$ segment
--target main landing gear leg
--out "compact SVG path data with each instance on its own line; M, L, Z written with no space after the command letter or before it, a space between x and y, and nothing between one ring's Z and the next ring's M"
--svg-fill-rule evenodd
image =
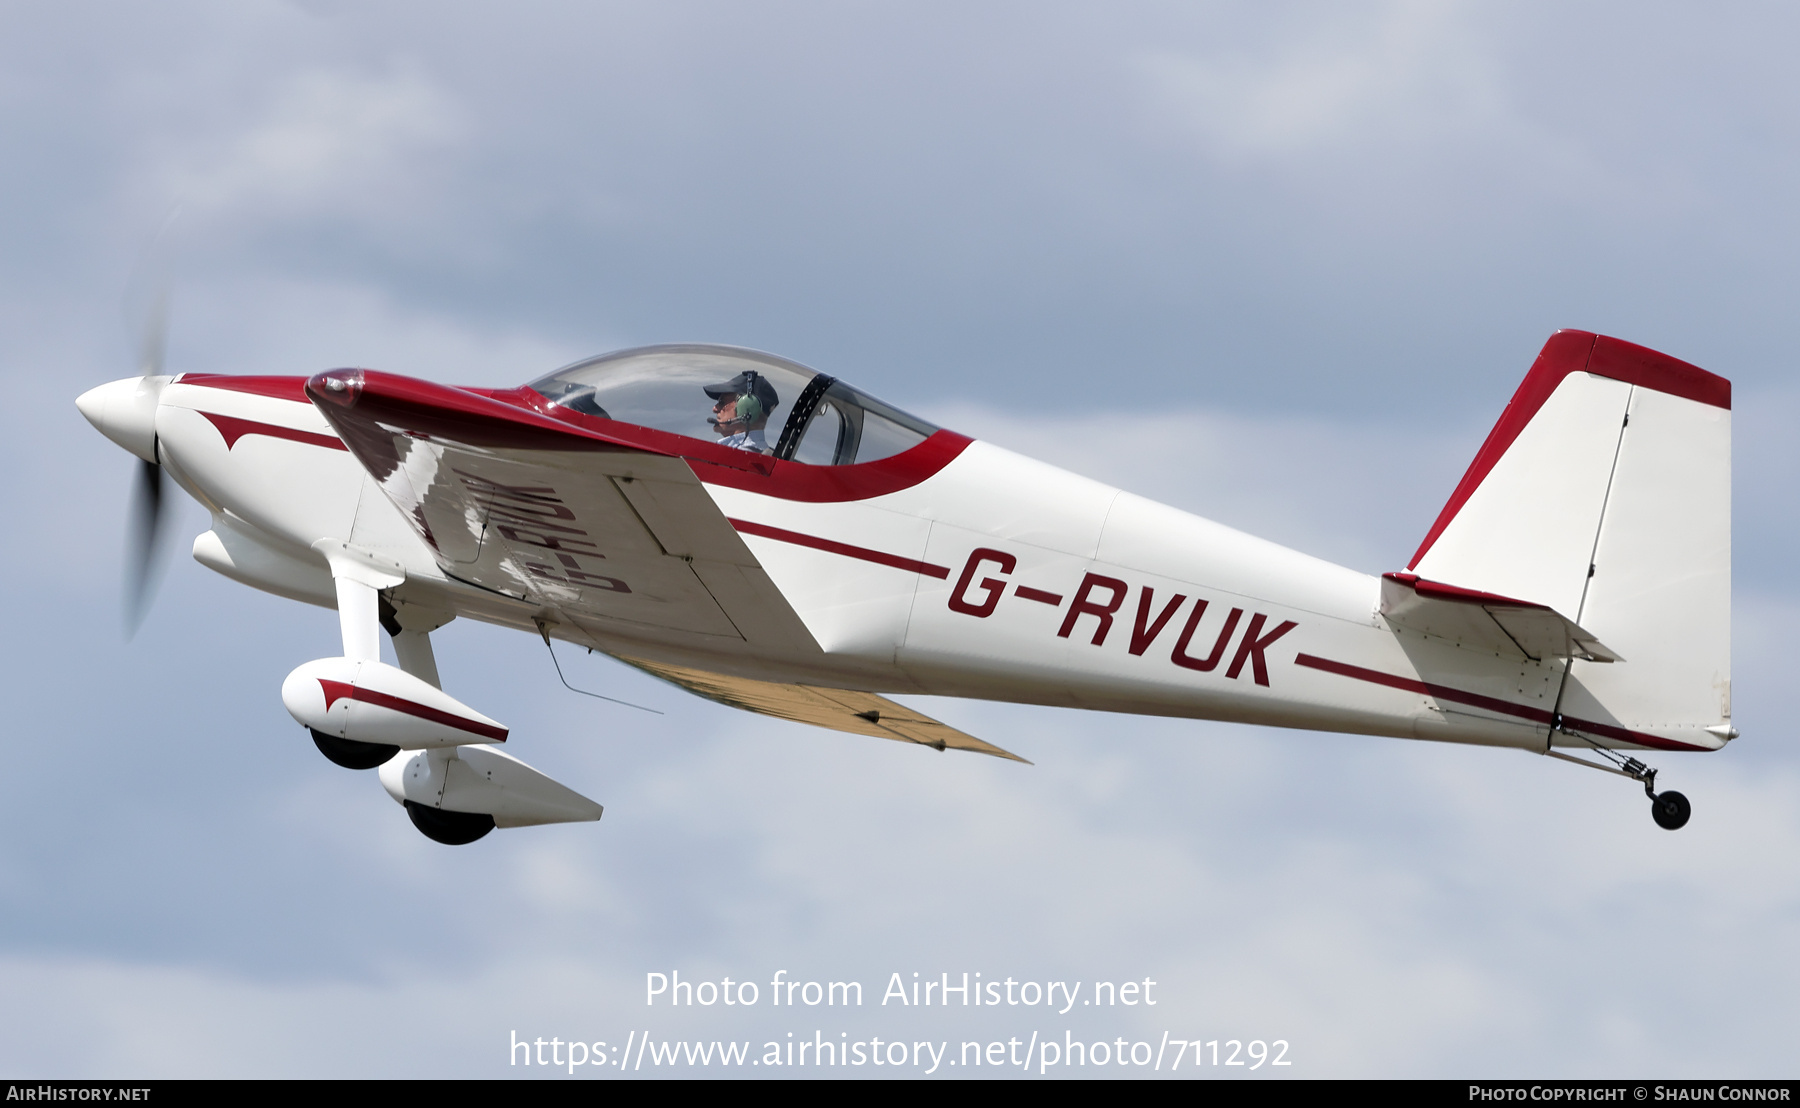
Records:
M390 635L399 669L440 689L441 683L429 634L453 619L453 614L403 603L397 606L384 594L379 599L379 625Z
M1675 791L1657 792L1654 787L1657 771L1636 758L1625 755L1613 750L1595 745L1591 748L1610 765L1603 765L1547 748L1544 752L1549 755L1575 764L1624 776L1641 783L1651 801L1652 816L1657 825L1667 830L1676 830L1686 825L1691 815L1691 804L1682 793Z

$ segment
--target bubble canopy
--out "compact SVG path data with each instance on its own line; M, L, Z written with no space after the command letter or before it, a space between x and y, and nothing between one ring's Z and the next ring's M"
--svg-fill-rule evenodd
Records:
M630 423L812 465L846 465L874 461L904 452L929 438L938 428L802 365L754 350L705 344L671 344L628 349L575 363L529 384L551 403L587 415Z

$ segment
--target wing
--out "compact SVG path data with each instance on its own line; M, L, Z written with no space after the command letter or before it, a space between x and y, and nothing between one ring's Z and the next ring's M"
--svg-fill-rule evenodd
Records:
M820 654L819 646L681 456L643 448L464 390L368 371L333 371L308 385L318 407L432 551L440 570L451 578L556 612L559 619L586 630L674 632L696 642L744 642L788 655ZM744 453L742 465L754 467L763 459ZM334 394L331 380L346 382Z
M760 681L622 656L620 660L708 699L744 710L846 732L931 746L941 751L947 748L972 751L1031 764L1022 758L880 696L864 692Z

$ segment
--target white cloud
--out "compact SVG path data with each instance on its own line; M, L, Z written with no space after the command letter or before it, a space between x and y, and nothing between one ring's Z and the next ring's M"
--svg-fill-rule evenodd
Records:
M354 213L392 217L404 214L404 206L431 192L431 171L442 169L442 157L466 134L463 116L450 94L415 66L401 65L379 75L304 68L280 78L247 118L235 115L215 133L181 138L163 158L160 176L163 190L179 202L214 218L272 217Z
M1435 3L1401 2L1356 9L1352 16L1322 17L1313 33L1283 37L1269 53L1221 52L1197 55L1164 49L1147 52L1138 59L1142 74L1163 99L1220 156L1233 160L1297 154L1322 147L1339 148L1367 140L1372 133L1431 134L1491 121L1504 111L1493 65L1471 47L1457 7Z
M1134 59L1153 133L1180 137L1219 166L1278 173L1294 190L1326 198L1347 192L1365 211L1388 207L1393 202L1416 218L1436 208L1509 208L1519 193L1617 212L1619 205L1646 202L1659 190L1606 164L1590 140L1565 120L1533 114L1513 86L1522 76L1506 54L1512 43L1473 6L1414 0L1346 8L1328 5L1297 15L1304 28L1271 36L1243 35L1195 47L1146 49ZM1442 193L1447 180L1461 200L1452 207Z
M460 318L444 308L410 303L380 284L296 275L238 276L231 280L200 280L178 287L174 307L169 366L170 372L285 373L307 375L338 366L351 365L464 384L510 386L541 375L583 355L600 353L611 344L605 337L593 339L593 348L571 346L524 327L508 327L477 318Z
M1263 53L1216 48L1204 55L1167 49L1148 50L1138 58L1139 71L1156 91L1219 155L1237 158L1292 155L1321 147L1351 147L1378 135L1426 139L1472 126L1488 126L1508 114L1497 65L1474 44L1462 6L1402 0L1342 13L1321 13L1312 32L1284 36Z

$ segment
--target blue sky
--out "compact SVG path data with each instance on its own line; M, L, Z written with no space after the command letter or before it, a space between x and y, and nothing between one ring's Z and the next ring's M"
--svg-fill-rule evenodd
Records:
M886 980L891 972L1161 982L1159 1008L1072 1022L1077 1034L1290 1040L1295 1076L1793 1075L1800 765L1792 740L1793 512L1800 82L1789 63L1797 18L1783 5L1528 4L347 4L323 3L10 4L0 20L0 350L14 558L3 672L12 711L0 797L0 1068L12 1075L507 1075L507 1036L783 1039L788 1031L990 1039L1071 1022L1023 1012L785 1014L646 1011L644 973ZM1546 336L1569 325L1645 343L1730 377L1736 385L1735 700L1743 739L1721 754L1660 761L1697 813L1678 836L1657 830L1630 784L1515 753L950 701L918 706L1037 762L1030 769L769 722L690 699L599 659L576 659L582 680L668 712L653 718L564 693L534 640L458 622L436 637L447 684L516 732L519 755L609 806L601 825L506 831L460 851L426 842L371 780L326 764L279 706L280 678L337 642L332 614L249 592L178 556L140 634L121 641L118 579L130 460L79 419L73 396L133 369L133 294L158 270L173 282L172 371L305 373L349 363L476 385L514 384L587 353L653 341L721 341L767 349L846 378L924 417L1373 573L1402 565ZM189 503L180 545L206 525Z

